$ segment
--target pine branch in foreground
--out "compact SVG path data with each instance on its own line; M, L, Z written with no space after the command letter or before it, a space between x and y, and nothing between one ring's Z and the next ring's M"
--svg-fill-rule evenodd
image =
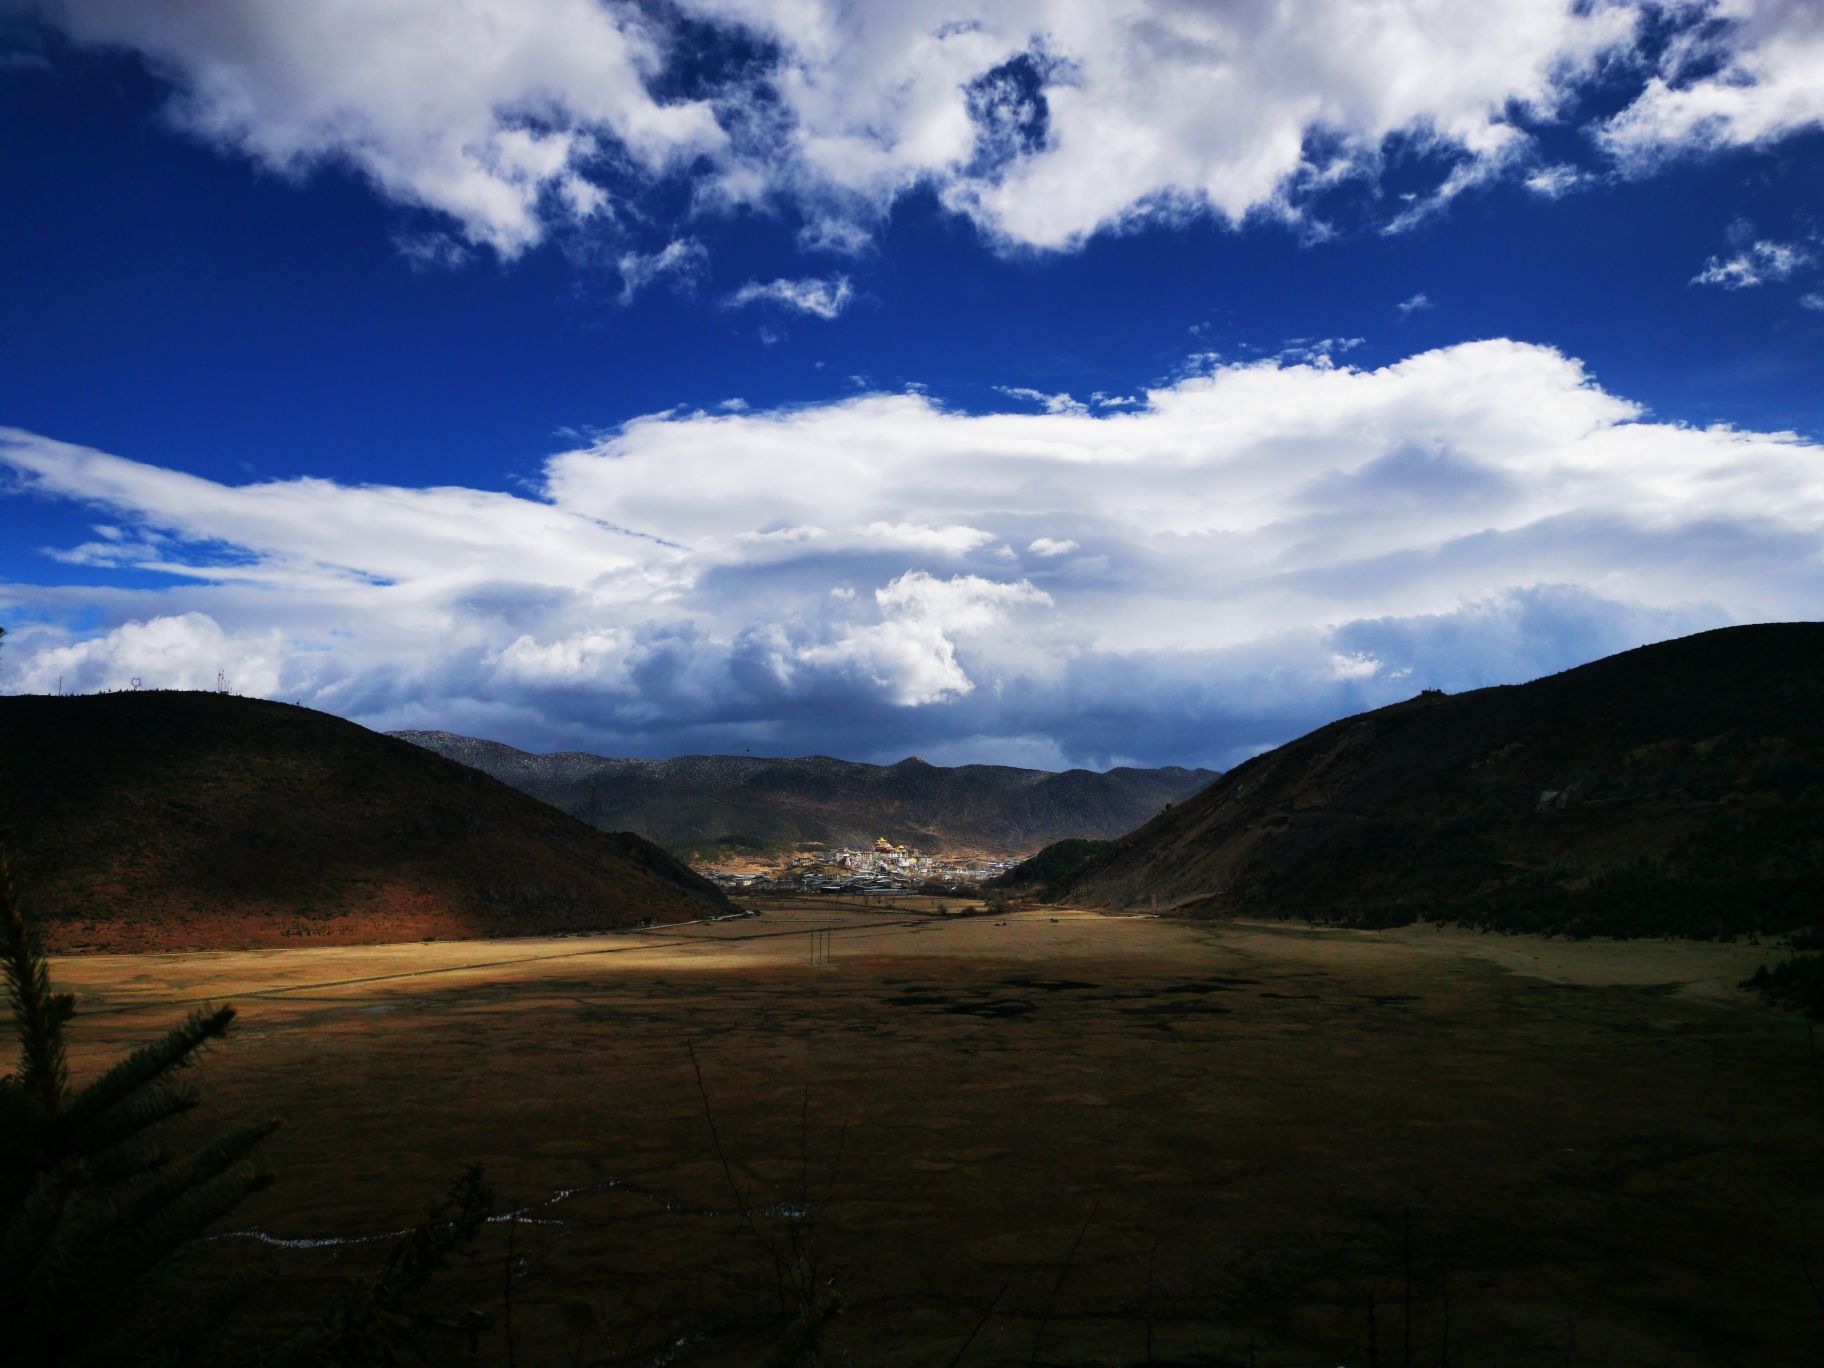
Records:
M242 1279L216 1298L185 1297L171 1270L171 1257L269 1180L248 1163L251 1152L277 1125L270 1122L241 1127L175 1160L166 1145L165 1123L197 1106L197 1093L176 1079L235 1019L232 1007L195 1014L73 1094L69 1086L65 1030L74 1012L73 996L53 991L41 938L20 905L4 840L0 840L0 952L19 1057L18 1067L0 1079L0 1317L14 1361L50 1368L192 1363L248 1286ZM158 1314L183 1301L196 1302L180 1317Z
M488 1319L476 1310L453 1322L411 1308L411 1299L453 1254L469 1245L489 1217L493 1197L480 1168L471 1166L453 1183L448 1196L394 1244L386 1266L379 1274L354 1284L324 1321L292 1338L268 1360L270 1368L304 1368L308 1365L341 1368L399 1364L408 1356L429 1362L422 1336L430 1330L467 1335L471 1344Z

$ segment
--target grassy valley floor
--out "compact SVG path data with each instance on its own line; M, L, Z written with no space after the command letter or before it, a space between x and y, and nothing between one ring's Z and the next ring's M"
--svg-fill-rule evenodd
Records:
M1571 943L1417 927L1374 933L1041 912L939 920L928 905L865 908L829 901L770 904L761 918L603 937L58 959L54 977L81 997L75 1065L84 1077L199 999L239 1003L244 1017L201 1075L206 1125L259 1114L285 1118L268 1151L281 1180L236 1214L240 1229L287 1242L376 1235L408 1225L468 1161L484 1164L504 1211L434 1299L491 1311L475 1362L756 1364L779 1338L773 1245L841 1294L824 1362L1012 1364L1815 1364L1824 1345L1824 1312L1806 1271L1824 1278L1824 1100L1804 1021L1755 1004L1733 986L1763 958L1749 946L1651 942ZM247 1235L213 1241L200 1256L219 1269L262 1257L286 1278L243 1322L265 1336L319 1305L337 1279L373 1266L385 1243L275 1244ZM738 1199L717 1153L687 1046L694 1049ZM816 929L829 929L829 963L811 963Z

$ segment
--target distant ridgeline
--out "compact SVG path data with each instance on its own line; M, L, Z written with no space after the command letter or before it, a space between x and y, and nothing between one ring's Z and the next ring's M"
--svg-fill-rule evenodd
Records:
M1798 930L1817 925L1824 902L1824 623L1731 627L1635 650L1530 683L1448 696L1436 693L1342 720L1238 766L1201 794L1165 812L1051 886L1050 896L1086 906L1171 909L1187 915L1295 917L1373 927L1429 918L1491 928L1579 934L1717 936Z
M936 767L914 758L884 767L820 757L785 759L701 755L665 760L616 759L576 752L536 755L497 743L434 731L401 731L393 735L490 774L603 830L632 830L674 850L697 849L730 836L753 849L813 840L841 846L869 846L878 836L931 851L959 848L1016 855L1065 837L1116 837L1202 789L1218 776L1214 771L1182 768L1046 771L987 765Z

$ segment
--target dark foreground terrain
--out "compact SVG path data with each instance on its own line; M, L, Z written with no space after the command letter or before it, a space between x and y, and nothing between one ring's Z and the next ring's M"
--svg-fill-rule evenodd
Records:
M994 765L934 766L912 757L888 767L822 757L687 756L664 760L616 759L575 752L541 755L445 732L405 731L394 735L478 769L599 827L638 832L673 849L733 836L764 848L810 841L861 847L880 837L934 852L1025 853L1063 837L1117 837L1205 787L1217 772L1182 768L1046 771Z
M1641 648L1530 683L1448 696L1436 693L1334 723L1238 766L1206 790L1130 834L1052 891L1076 905L1177 909L1192 915L1290 917L1387 926L1421 917L1502 929L1585 934L1704 937L1800 931L1819 926L1824 897L1824 623L1734 627Z
M52 947L144 950L364 943L434 936L477 936L602 929L643 920L678 921L728 911L721 893L637 835L602 833L463 766L326 714L276 703L198 692L138 692L86 697L0 696L0 810L20 881Z
M844 910L832 900L743 921L602 938L59 960L55 976L82 995L77 1072L88 1073L200 996L241 1005L242 1022L201 1071L204 1125L277 1114L286 1124L267 1146L280 1180L234 1216L243 1232L203 1247L214 1272L266 1258L286 1281L249 1309L245 1333L264 1337L310 1313L337 1280L373 1267L385 1243L322 1243L400 1230L471 1160L488 1167L503 1215L433 1294L433 1304L491 1312L474 1359L459 1341L436 1345L433 1362L758 1365L780 1340L775 1246L842 1299L822 1349L824 1364L1685 1365L1816 1365L1824 1342L1824 1309L1807 1277L1824 1269L1824 1106L1802 1019L1762 1007L1734 988L1761 953L1745 945L1549 940L1420 927L1374 933L1040 912L939 921L917 907ZM809 964L810 928L831 927L830 964ZM694 1047L728 1170L719 1159L687 1047Z

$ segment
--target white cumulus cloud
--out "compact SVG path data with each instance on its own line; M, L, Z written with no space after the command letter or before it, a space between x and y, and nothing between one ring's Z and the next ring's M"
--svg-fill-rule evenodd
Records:
M1191 216L1307 218L1314 197L1355 183L1372 190L1387 162L1417 152L1435 163L1434 183L1390 211L1389 228L1414 225L1467 190L1509 176L1552 198L1611 168L1644 173L1671 157L1774 142L1824 123L1824 8L1795 0L1432 0L1370 5L1354 0L1076 3L1072 0L967 0L940 10L888 0L680 0L672 7L613 0L388 0L382 5L276 0L37 0L31 7L79 43L138 54L170 87L169 121L206 142L293 177L333 162L354 168L385 198L439 215L455 234L406 234L400 248L417 263L452 264L466 242L513 257L562 225L615 222L625 199L667 179L689 184L691 212L794 205L807 250L861 251L901 195L921 188L1007 246L1065 250L1098 232ZM1622 109L1587 125L1594 168L1545 160L1529 128L1580 117L1600 82L1621 82ZM760 39L770 57L717 65L717 37ZM682 62L691 63L694 95L671 95Z
M1028 387L995 386L999 392L1013 398L1039 405L1045 412L1055 414L1083 414L1089 412L1089 406L1066 392L1049 393ZM1119 401L1099 400L1099 405L1105 407L1120 407Z
M738 308L756 304L768 304L831 321L843 312L853 298L853 289L848 276L834 276L829 278L776 279L765 283L749 281L731 294L725 302L730 307Z
M148 687L196 690L225 686L234 693L270 697L279 689L286 644L279 630L230 634L208 615L195 611L128 621L104 635L60 644L45 644L30 656L16 681L21 691L75 693L130 688L138 681Z
M654 174L725 147L728 137L704 101L660 102L647 85L663 62L663 37L635 6L582 0L395 0L382 4L299 4L286 0L176 0L150 5L134 0L50 0L37 7L80 43L135 49L178 88L169 116L193 134L291 176L330 160L351 164L388 198L448 215L468 239L511 257L540 240L551 223L603 213L609 198L596 164L610 150Z
M956 658L957 638L976 636L999 625L1011 609L1021 605L1051 605L1050 597L1024 580L1010 585L971 575L941 580L923 571L910 571L875 592L883 616L880 622L861 626L826 644L815 645L802 652L805 663L858 672L893 704L910 707L937 702L971 692L975 685Z
M1648 171L1666 158L1734 147L1764 145L1824 123L1824 9L1806 0L1676 0L1661 7L1669 17L1699 20L1669 45L1658 69L1633 101L1599 130L1603 145L1628 168Z
M1552 348L1496 339L1426 351L1378 368L1287 358L1204 366L1115 410L967 413L923 392L871 393L786 409L660 412L550 459L535 491L353 486L306 478L227 484L14 430L0 434L13 494L92 508L97 530L47 551L85 567L84 583L0 586L10 688L204 684L225 668L241 690L303 700L378 726L437 725L529 744L641 753L744 748L896 758L913 751L1025 754L1225 762L1338 714L1416 692L1520 678L1655 638L1731 621L1811 618L1824 598L1824 448L1795 434L1659 423Z
M1709 257L1704 267L1691 281L1695 284L1716 285L1727 290L1753 288L1767 283L1784 281L1815 261L1815 253L1804 243L1753 238L1748 226L1739 222L1731 236L1739 240L1733 253Z
M708 250L696 239L673 239L663 248L650 253L626 252L617 257L617 266L622 282L620 303L627 306L645 287L662 280L668 280L677 288L690 289L708 273Z
M1523 182L1527 189L1546 199L1557 199L1586 184L1592 177L1587 173L1567 164L1557 163L1542 167L1525 175Z

